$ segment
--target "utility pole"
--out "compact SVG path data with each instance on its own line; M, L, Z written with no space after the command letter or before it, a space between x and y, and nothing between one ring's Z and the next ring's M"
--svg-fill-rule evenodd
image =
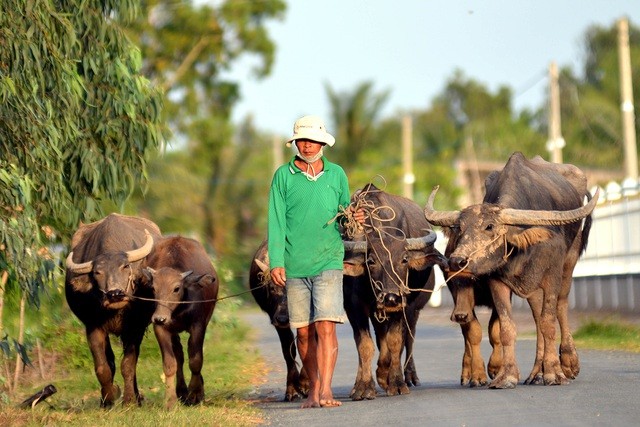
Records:
M402 120L402 136L403 158L403 169L404 173L403 180L403 194L405 198L413 199L413 185L415 181L415 176L413 172L412 145L412 119L410 115L405 115Z
M561 134L561 125L560 102L558 78L559 78L557 66L555 62L551 62L549 69L549 85L550 89L549 100L549 113L548 140L546 146L547 150L551 153L551 161L554 163L563 163L562 153L562 149L565 145L565 141Z
M620 77L621 105L625 162L625 178L629 178L638 181L638 166L636 142L635 127L635 120L633 98L629 43L629 30L627 18L623 18L618 21L618 46Z

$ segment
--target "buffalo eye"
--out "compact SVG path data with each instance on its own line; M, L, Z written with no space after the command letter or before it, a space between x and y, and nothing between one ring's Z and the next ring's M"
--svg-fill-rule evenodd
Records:
M180 289L180 285L176 285L173 290L174 293L178 293Z
M487 231L492 231L494 227L495 226L491 223L487 225L485 229Z

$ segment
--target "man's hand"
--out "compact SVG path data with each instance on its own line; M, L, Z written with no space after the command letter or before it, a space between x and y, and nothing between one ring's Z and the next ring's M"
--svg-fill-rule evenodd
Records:
M270 274L271 276L271 281L278 286L284 287L286 282L286 275L285 268L283 267L276 267L271 270Z
M354 212L353 217L359 224L364 224L366 216L366 212L363 209L359 208Z

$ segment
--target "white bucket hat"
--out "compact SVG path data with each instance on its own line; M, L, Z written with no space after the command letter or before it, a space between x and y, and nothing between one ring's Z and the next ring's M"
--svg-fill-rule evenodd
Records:
M299 118L294 124L292 137L287 140L287 145L290 146L292 142L298 139L306 139L325 144L331 147L335 142L335 138L327 132L323 120L317 116L310 115Z

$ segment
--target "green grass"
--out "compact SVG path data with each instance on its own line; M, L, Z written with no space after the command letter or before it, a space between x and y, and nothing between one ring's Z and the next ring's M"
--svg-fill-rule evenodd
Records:
M640 327L616 321L605 321L589 320L581 325L573 335L577 347L602 350L619 350L635 352L640 352Z
M23 379L11 402L0 404L0 425L21 426L61 425L80 426L111 426L132 425L136 427L174 425L182 426L195 425L254 426L262 421L260 412L247 397L264 372L264 367L255 348L251 346L248 327L238 320L239 303L226 301L219 304L209 325L205 342L203 375L205 380L205 401L200 405L189 407L178 404L169 411L163 407L164 388L162 380L162 361L156 340L150 327L143 341L137 372L139 388L145 399L141 407L125 407L119 402L110 409L99 408L100 395L98 382L93 371L93 364L81 324L70 312L63 312L57 324L47 332L43 338L47 359L54 367L48 370L46 379L41 379L34 374L35 368L26 368L31 375ZM55 384L58 392L32 409L25 410L16 408L17 404L49 383ZM111 337L118 364L116 382L122 390L122 379L119 367L122 351L118 338ZM187 334L182 334L183 345L186 349ZM188 382L190 373L185 362L185 374Z

